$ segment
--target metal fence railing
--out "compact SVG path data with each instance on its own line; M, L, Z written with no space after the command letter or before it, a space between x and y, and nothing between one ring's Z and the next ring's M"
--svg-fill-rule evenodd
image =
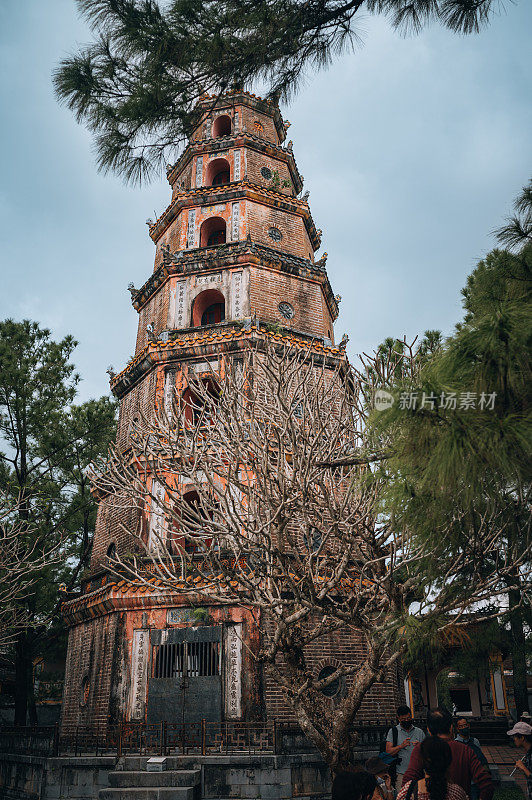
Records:
M311 746L297 727L272 721L264 722L225 722L215 723L201 720L194 723L179 723L163 722L155 724L137 723L125 723L107 726L103 729L94 731L79 727L66 734L60 734L58 725L51 727L4 727L0 729L0 752L48 756L71 755L135 755L156 754L160 755L183 754L281 753L303 751ZM373 725L357 726L352 729L353 743L366 750L371 749L377 751L390 725Z

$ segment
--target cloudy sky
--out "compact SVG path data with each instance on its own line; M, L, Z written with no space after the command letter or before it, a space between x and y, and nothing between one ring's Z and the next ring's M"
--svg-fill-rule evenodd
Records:
M335 335L349 334L349 354L374 348L387 335L412 337L431 327L449 333L461 314L460 290L477 261L494 245L490 232L500 224L529 175L532 135L530 32L532 28L532 4L527 0L507 2L482 35L464 38L433 28L414 38L400 38L383 19L361 19L362 48L339 59L328 71L312 76L283 114L292 122L290 134L317 226L323 229L331 284L343 299ZM80 400L108 392L107 365L121 369L133 351L137 320L126 288L129 281L141 286L152 271L154 250L144 220L157 216L169 202L169 187L164 179L142 190L125 187L117 177L97 174L89 135L54 101L50 73L59 60L91 37L76 13L74 0L0 0L0 83L1 103L0 260L2 272L0 317L31 318L51 328L57 338L71 332L80 342L74 357L82 378Z

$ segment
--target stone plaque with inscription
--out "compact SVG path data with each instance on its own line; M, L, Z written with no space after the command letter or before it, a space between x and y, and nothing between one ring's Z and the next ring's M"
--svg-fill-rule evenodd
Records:
M214 274L196 276L195 282L197 286L202 285L213 283L220 283L222 280L222 273L212 273Z
M132 662L132 678L130 708L130 720L144 721L145 715L146 690L150 640L149 637L149 631L145 629L133 631Z
M188 608L178 608L174 609L167 609L167 624L178 624L183 623L198 622L194 614L194 609Z
M176 310L175 317L175 324L176 328L181 328L185 327L185 297L186 281L182 280L177 282L176 286L175 301L175 306Z
M225 711L227 719L239 719L242 715L241 679L242 663L242 622L226 627L225 639L226 669L225 704Z

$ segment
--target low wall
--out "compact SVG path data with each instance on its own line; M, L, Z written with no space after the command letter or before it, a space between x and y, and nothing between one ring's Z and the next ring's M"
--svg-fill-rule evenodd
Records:
M330 796L330 772L318 753L298 754L247 754L167 756L167 769L201 769L201 795L206 800L289 800L294 797L300 800L328 800ZM109 787L108 774L118 765L118 769L146 770L147 756L127 756L118 762L114 756L43 757L5 754L0 755L0 800L98 800L98 790ZM358 750L357 756L360 762L375 754L375 750Z
M88 756L49 758L1 753L0 758L0 800L66 800L67 798L75 800L97 800L99 790L108 786L108 774L116 765L116 757L94 757Z
M240 800L288 800L296 797L302 800L306 798L318 800L330 797L330 774L328 768L318 755L309 754L288 756L227 757L227 763L222 763L226 759L212 757L202 764L202 781L203 797L207 800L214 798L234 798Z

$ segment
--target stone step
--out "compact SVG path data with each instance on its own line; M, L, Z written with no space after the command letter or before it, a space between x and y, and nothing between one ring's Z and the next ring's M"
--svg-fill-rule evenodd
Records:
M172 770L192 770L197 769L198 762L198 758L194 756L176 755L170 755L166 757L166 767L167 771ZM123 756L123 767L124 771L143 771L147 769L147 763L150 756Z
M193 787L199 785L201 780L201 770L167 770L159 772L135 771L123 770L125 771L114 771L109 773L109 782L111 787Z
M101 789L98 794L99 800L194 800L196 790L191 787L178 787L117 787Z

